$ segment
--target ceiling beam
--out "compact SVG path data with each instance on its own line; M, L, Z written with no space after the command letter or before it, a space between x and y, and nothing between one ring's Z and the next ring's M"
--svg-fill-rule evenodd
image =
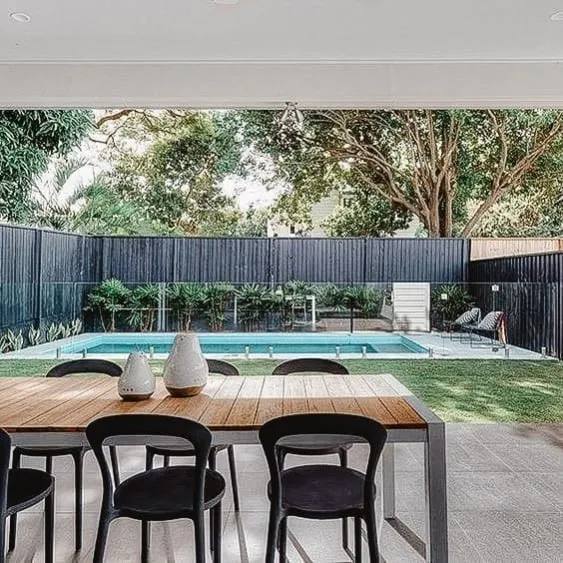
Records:
M144 63L0 63L0 107L90 107L94 108L127 107L259 108L280 107L287 101L296 101L304 108L392 108L415 107L432 108L563 107L563 63L558 61L437 62L310 62L296 63L286 62Z

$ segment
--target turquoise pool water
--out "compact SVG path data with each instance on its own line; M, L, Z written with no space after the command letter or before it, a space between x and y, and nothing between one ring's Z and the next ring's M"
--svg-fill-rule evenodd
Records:
M304 334L268 333L264 334L248 333L213 334L199 333L203 354L237 356L247 354L275 354L292 355L325 354L334 355L338 346L340 354L362 354L364 350L368 354L400 354L425 353L426 349L405 336L396 334L330 334L324 333ZM68 355L84 353L91 355L121 355L136 351L158 354L169 354L175 334L152 334L104 334L81 338L61 348L62 354Z

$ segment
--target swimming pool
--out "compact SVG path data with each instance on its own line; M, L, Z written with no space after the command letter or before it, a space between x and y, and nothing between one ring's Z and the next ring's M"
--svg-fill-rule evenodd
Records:
M426 354L428 350L402 334L340 333L199 333L203 354L212 357L251 357L256 358L273 357L282 358L312 355L323 357L369 357L385 355L395 357L401 357ZM22 350L18 357L75 357L79 356L100 357L123 357L133 351L142 351L154 357L165 357L170 351L175 333L115 333L105 334L86 334L52 343Z

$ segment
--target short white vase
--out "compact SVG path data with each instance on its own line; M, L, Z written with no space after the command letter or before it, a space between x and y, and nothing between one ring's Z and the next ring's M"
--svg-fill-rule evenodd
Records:
M147 358L143 352L132 352L129 356L126 362L123 372L118 381L118 392L124 401L139 401L147 399L155 392L155 377L151 369Z
M165 363L163 374L164 383L168 391L172 396L179 397L186 397L196 395L200 392L206 384L209 372L207 363L202 353L198 337L195 333L181 333L175 337L171 352Z

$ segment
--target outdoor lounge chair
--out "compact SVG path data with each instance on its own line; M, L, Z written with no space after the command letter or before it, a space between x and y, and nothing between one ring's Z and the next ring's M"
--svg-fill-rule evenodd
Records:
M504 322L505 313L501 311L492 311L485 316L476 326L470 327L468 329L470 341L470 346L473 346L477 337L481 341L483 334L489 335L491 340L491 345L495 344L495 340L501 341L499 335ZM505 346L505 341L500 343Z
M465 312L453 321L445 321L444 326L444 330L450 334L450 340L454 332L470 332L471 328L477 327L481 320L481 311L479 307L475 307Z

